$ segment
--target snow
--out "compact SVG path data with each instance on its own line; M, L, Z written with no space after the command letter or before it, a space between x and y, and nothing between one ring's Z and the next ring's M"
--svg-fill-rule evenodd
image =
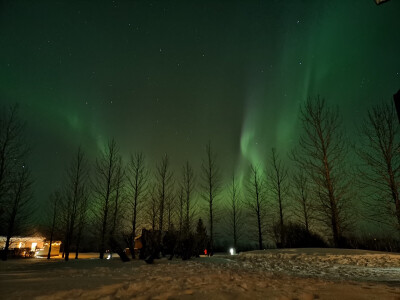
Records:
M22 259L0 262L0 291L3 299L133 299L302 299L400 299L400 254L390 254L378 252L355 250L329 249L286 249L284 250L268 250L247 252L232 256L226 255L216 255L210 258L205 257L184 261L177 259L170 261L166 259L156 260L153 266L139 260L123 263L115 256L110 260L99 260L96 253L81 255L79 260L72 260L65 262L61 259Z
M368 281L394 282L400 283L400 254L391 254L387 253L361 250L337 249L287 249L283 250L275 250L253 251L244 253L236 259L246 267L257 268L272 272L280 272L296 276L311 277L318 277L339 280L344 279Z

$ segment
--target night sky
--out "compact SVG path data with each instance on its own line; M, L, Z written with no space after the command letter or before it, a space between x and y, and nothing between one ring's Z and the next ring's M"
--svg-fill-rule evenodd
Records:
M261 163L275 146L283 157L297 140L299 128L298 108L307 97L319 94L340 107L350 139L355 136L355 129L370 105L391 100L392 95L400 88L400 1L393 0L377 7L373 0L335 1L183 1L0 1L0 99L2 106L19 102L21 118L27 122L27 138L32 147L30 162L35 180L35 196L38 203L45 201L49 193L61 184L66 164L80 144L92 161L108 139L115 137L125 158L133 151L144 151L152 168L165 152L169 154L177 174L184 161L189 160L198 172L208 139L214 144L225 179L235 169L240 174L251 163Z

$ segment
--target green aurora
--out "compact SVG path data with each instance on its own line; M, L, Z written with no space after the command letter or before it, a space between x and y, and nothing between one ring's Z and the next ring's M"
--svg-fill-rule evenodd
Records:
M199 172L204 146L210 139L218 155L218 161L226 182L234 170L241 178L250 164L263 164L272 147L276 147L283 158L294 145L300 130L298 115L300 104L309 96L322 95L330 104L339 106L350 140L356 137L356 128L369 106L384 101L391 101L391 97L400 87L400 1L394 0L378 7L372 0L349 1L2 1L0 5L0 93L2 105L18 102L22 118L27 121L27 136L33 148L30 163L36 180L35 195L39 207L63 180L63 169L73 153L81 144L92 161L108 139L115 137L125 158L133 151L144 151L149 164L152 169L163 153L168 153L174 165L176 176L180 176L180 168L187 159Z

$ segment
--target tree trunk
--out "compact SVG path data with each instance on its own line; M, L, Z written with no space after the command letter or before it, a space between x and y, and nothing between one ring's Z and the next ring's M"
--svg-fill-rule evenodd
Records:
M78 259L79 254L79 250L81 238L82 232L82 228L79 228L76 244L75 259Z
M279 192L279 204L280 222L280 231L281 247L285 247L285 233L283 219L282 202L280 193L280 189Z
M50 259L51 255L52 244L53 238L53 233L51 233L50 241L49 244L49 248L48 252L47 259Z
M137 195L135 195L134 209L134 213L132 225L132 230L130 247L131 255L132 259L135 259L135 250L134 252L135 246L136 229L137 213Z
M9 248L10 242L10 235L7 235L5 247L3 251L4 251L3 254L2 260L5 261L6 261L8 257L7 256Z
M102 227L102 231L100 245L99 254L99 258L102 259L104 258L105 248L105 238L107 223L107 212L106 210L105 215L103 221Z
M308 234L310 233L309 228L308 219L308 215L307 210L306 203L303 199L303 208L304 212L305 224L306 230Z
M13 234L14 228L15 217L16 215L15 211L15 207L14 205L14 209L12 213L11 219L9 225L7 234L6 238L6 242L2 259L4 260L2 261L6 261L7 259L8 249L9 251L10 240Z
M261 221L259 213L258 214L258 237L259 245L259 249L262 250L263 248L262 244L263 244L262 240L262 236Z
M211 191L212 191L212 184L210 180L210 196L209 194L210 200L209 204L210 222L210 255L212 255L214 254L213 241L214 243L213 228L213 199Z

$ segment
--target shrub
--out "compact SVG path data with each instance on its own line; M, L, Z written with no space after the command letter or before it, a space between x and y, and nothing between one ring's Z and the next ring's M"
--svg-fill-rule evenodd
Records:
M285 244L282 246L289 248L324 248L328 246L322 237L316 233L309 231L302 225L293 223L290 223L285 226Z

